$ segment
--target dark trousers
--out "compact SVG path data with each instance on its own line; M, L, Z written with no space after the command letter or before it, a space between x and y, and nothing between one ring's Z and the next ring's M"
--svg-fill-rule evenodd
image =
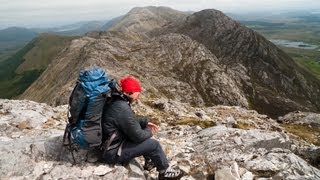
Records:
M168 168L169 167L167 158L161 146L157 140L150 138L140 143L136 143L128 141L127 141L123 144L121 156L113 159L113 161L117 161L115 162L110 162L113 163L117 163L126 164L130 162L133 158L141 156L147 157L151 159L155 165L158 171L164 170Z

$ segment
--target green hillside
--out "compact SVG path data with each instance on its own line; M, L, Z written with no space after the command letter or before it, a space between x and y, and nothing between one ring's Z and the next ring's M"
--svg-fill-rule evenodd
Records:
M290 55L299 65L313 74L320 80L320 51L318 50L313 50L301 49L284 47L280 46L281 50L282 49Z
M38 33L29 29L20 27L12 27L0 30L0 62L5 60L16 53L19 49L23 48L27 43L38 35Z
M23 48L9 58L5 60L0 62L0 98L11 98L23 93L26 88L33 82L37 79L50 63L55 56L68 44L69 44L74 37L67 37L59 36L51 34L41 34L40 36L34 39L30 42Z
M33 43L33 47L28 52L24 54L23 58L23 62L19 64L20 65L16 68L15 72L19 74L25 72L25 71L36 70L44 70L55 56L68 44L69 44L74 37L58 36L60 35L50 34L41 34Z

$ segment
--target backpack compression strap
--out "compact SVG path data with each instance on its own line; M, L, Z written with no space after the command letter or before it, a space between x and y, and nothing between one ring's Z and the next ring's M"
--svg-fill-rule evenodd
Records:
M62 145L63 147L66 146L70 147L68 148L72 155L73 161L75 165L76 163L76 162L73 152L76 149L72 148L71 133L70 129L71 127L70 128L71 124L69 122L66 126L63 138L63 142ZM68 143L66 143L66 136L68 139ZM63 148L61 148L60 155L61 157L61 153Z
M105 150L103 151L108 151L115 148L119 147L118 152L117 150L117 155L120 156L121 156L122 151L122 147L125 140L124 140L121 142L119 142L115 144L111 145L113 141L118 135L117 131L115 131L111 136L111 137L106 140L103 144L102 147Z

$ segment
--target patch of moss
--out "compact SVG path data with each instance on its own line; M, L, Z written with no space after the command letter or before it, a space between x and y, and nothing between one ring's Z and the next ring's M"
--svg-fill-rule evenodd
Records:
M152 108L159 110L160 109L156 108L155 104L150 100L145 100L141 99L141 102L144 102L142 103Z
M129 58L125 56L122 56L117 54L113 54L114 58L118 61L122 62L128 60Z
M157 92L155 92L155 91L151 89L147 89L145 94L146 94L149 99L154 99L159 98L157 94Z
M235 124L233 124L233 128L244 129L244 130L255 129L256 127L248 123L240 121L239 121Z
M289 132L295 135L296 135L304 140L309 143L311 143L318 146L320 145L320 128L312 127L309 126L304 124L287 124L283 126L285 127L285 129Z
M256 177L267 178L271 178L277 174L278 172L279 171L265 170L257 170L253 172L258 176Z
M213 163L209 160L207 156L204 156L204 155L200 153L197 153L192 156L191 157L191 161L196 163L193 166L192 164L191 170L189 174L192 174L196 176L192 176L196 179L202 179L213 180L215 175L215 171L219 170L218 169L218 166L214 163ZM203 174L202 174L198 172L204 170L202 169L206 169L207 173L208 173L206 178L203 177Z
M175 97L173 93L169 91L165 88L160 87L158 90L159 90L159 92L169 99L175 99Z
M185 125L196 126L200 126L202 128L207 128L211 127L216 126L216 123L213 121L205 121L194 118L186 117L184 118L180 118L175 121L176 122L171 122L168 124L173 125Z

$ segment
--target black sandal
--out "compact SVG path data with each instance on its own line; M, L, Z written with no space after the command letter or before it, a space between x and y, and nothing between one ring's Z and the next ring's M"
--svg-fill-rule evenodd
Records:
M179 169L180 170L175 170L170 167L166 169L165 172L161 173L159 173L158 179L161 180L178 180L183 176L183 172Z

